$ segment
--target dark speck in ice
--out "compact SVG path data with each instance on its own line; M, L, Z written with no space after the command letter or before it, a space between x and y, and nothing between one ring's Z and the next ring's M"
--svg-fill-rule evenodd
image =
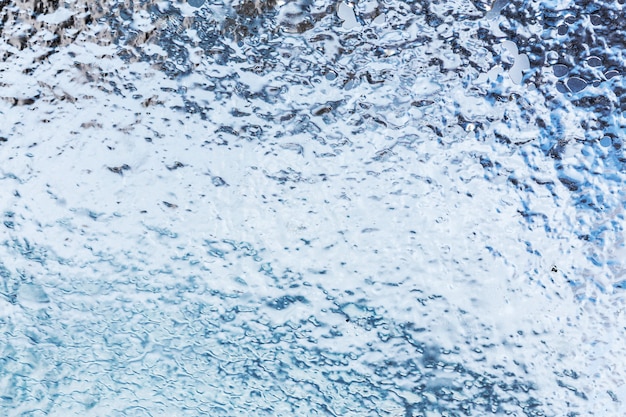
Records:
M215 176L212 178L212 182L214 186L219 187L227 185L226 181L224 181L221 177L217 176Z
M123 175L124 171L127 171L131 169L129 165L125 164L124 164L120 166L111 167L107 167L109 171L121 175Z
M185 167L186 166L182 163L178 161L176 161L171 165L167 166L167 169L171 171L174 170Z

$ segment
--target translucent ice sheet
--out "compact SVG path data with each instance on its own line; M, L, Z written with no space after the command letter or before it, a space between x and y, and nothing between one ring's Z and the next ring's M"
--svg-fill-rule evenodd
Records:
M624 76L624 2L540 1L232 1L2 1L0 54L0 415L6 416L617 416L626 413L624 218L624 154L626 94Z

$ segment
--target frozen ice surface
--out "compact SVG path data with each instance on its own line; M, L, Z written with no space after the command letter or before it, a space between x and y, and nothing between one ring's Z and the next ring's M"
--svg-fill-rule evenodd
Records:
M0 82L0 216L0 414L8 416L264 416L323 415L360 416L622 416L626 413L624 219L624 2L522 1L471 2L199 1L1 1L2 7Z

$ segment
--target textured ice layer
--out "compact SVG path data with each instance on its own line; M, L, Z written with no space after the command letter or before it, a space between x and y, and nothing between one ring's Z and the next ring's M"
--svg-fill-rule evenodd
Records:
M3 2L0 77L0 184L3 220L0 253L0 414L11 416L173 416L224 415L461 416L506 415L527 416L622 415L626 409L624 322L624 107L622 3L497 2L279 2Z

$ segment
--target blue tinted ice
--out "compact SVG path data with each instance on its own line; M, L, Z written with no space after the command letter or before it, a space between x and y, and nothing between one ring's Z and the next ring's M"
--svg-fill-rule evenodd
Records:
M540 1L343 1L309 0L16 2L1 1L0 90L0 416L268 416L321 415L362 416L622 416L626 412L624 220L624 144L626 97L624 81L624 2Z

